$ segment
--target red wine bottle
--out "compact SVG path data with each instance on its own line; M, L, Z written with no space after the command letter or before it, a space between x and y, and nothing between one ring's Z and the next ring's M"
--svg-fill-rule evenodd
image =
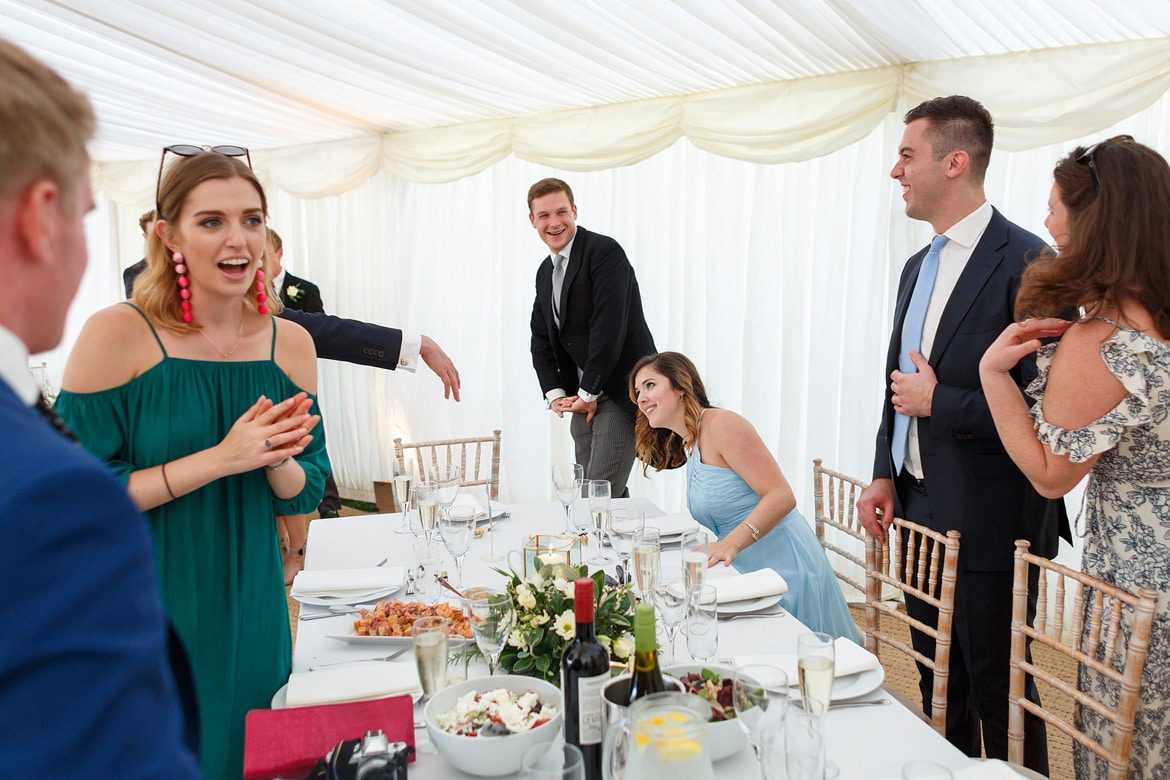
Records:
M591 578L578 578L574 586L574 607L576 623L576 635L564 651L561 662L561 687L564 700L564 719L565 741L580 748L583 755L586 780L602 780L603 687L609 679L609 655L603 645L596 639L594 623L595 584Z
M630 683L626 706L632 705L634 701L649 694L662 692L667 690L657 658L656 645L655 612L653 604L643 602L636 605L634 620L635 648L635 659L634 670Z

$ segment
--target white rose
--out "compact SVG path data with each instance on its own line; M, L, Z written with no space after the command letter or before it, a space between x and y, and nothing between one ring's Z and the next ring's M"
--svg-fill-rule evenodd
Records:
M511 630L508 640L508 644L519 649L526 649L527 646L524 640L523 632L519 628Z
M542 626L550 621L552 619L547 613L543 612L538 615L532 616L529 622L531 626L536 627Z
M629 633L625 633L613 642L612 655L616 658L623 660L628 659L635 649L635 641L633 635Z
M526 585L522 584L516 588L517 601L522 608L530 610L535 608L537 603L536 598Z

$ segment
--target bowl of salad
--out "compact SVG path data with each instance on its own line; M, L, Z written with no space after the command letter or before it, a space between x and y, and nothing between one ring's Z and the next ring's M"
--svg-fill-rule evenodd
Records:
M746 733L737 721L732 703L732 681L735 673L733 667L714 664L678 664L664 668L664 674L677 678L683 683L685 691L699 696L711 705L712 717L707 727L706 738L706 747L712 761L717 761L735 754L748 746Z
M519 675L500 675L469 680L449 687L432 697L424 708L424 719L429 736L440 754L456 768L473 775L491 777L518 773L525 749L555 739L561 730L562 695L557 687L543 680Z

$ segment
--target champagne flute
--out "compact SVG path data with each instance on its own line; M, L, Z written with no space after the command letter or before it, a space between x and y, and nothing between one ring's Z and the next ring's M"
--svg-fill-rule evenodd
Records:
M818 721L829 708L834 678L835 654L834 637L817 631L800 635L797 639L799 684L804 709L811 720Z
M783 726L785 713L788 708L788 678L784 670L768 664L748 664L737 669L733 678L732 700L737 722L745 732L763 772L765 742L770 732Z
M565 524L563 533L570 536L573 532L573 504L580 496L584 473L583 466L573 463L559 463L552 466L552 477L555 490L565 512Z
M438 513L438 500L437 491L432 483L416 483L410 487L410 501L412 509L410 520L411 531L417 536L424 536L428 541L432 540Z
M716 588L712 585L702 585L698 591L690 591L687 612L686 624L687 648L692 658L705 663L716 655L718 648L718 632Z
M674 663L676 656L676 641L679 628L687 613L688 595L681 577L677 575L660 575L651 592L651 599L666 630L670 653L669 663Z
M701 529L687 533L682 536L680 545L683 571L687 591L692 594L696 593L703 588L708 565L710 542L705 530Z
M428 700L446 686L447 676L450 620L444 617L421 617L412 623L412 641L419 679L423 692L423 700Z
M470 548L475 526L475 510L466 506L459 506L450 508L439 520L440 532L444 545L454 560L457 568L457 579L458 587L462 590L463 584L462 570L466 554Z
M450 463L443 465L432 466L429 473L431 482L435 485L438 501L444 514L448 514L457 497L461 486L462 473L459 466Z
M482 589L469 596L470 623L473 635L480 651L489 663L489 676L493 676L500 655L512 630L516 617L511 597L505 591Z
M399 508L402 513L402 523L394 532L400 534L410 533L407 515L411 488L414 481L415 468L413 459L404 458L402 468L394 475L394 492Z
M489 553L480 556L481 561L496 563L504 560L504 555L494 552L494 532L497 521L496 514L493 514L492 505L492 499L493 487L498 487L498 482L494 483L490 481L486 485L485 495L487 510L487 533L489 544Z
M619 566L622 570L621 585L633 580L633 575L630 569L630 561L632 557L635 538L644 528L644 516L642 510L628 509L614 509L611 514L609 533L611 544L620 561Z
M633 551L634 569L640 601L647 601L659 576L661 563L660 538L660 528L645 526L642 531L636 534Z
M605 554L602 549L603 536L609 525L610 510L611 488L609 480L588 480L588 498L592 524L597 536L597 553L586 561L599 567L613 563L613 559Z

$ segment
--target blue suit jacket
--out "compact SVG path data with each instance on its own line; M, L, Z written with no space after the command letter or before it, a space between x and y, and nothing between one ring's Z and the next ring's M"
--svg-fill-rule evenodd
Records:
M1024 266L1046 245L1040 238L1012 223L994 209L992 219L959 279L942 313L929 359L939 383L934 392L931 417L918 418L920 452L931 512L938 530L957 530L962 533L960 567L969 571L1011 571L1015 539L1030 539L1034 553L1050 557L1057 552L1059 535L1072 540L1063 500L1049 501L1039 495L1009 457L1000 440L981 387L978 365L983 353L1014 319L1015 300ZM893 478L895 473L889 443L894 417L888 377L898 366L902 324L926 248L910 258L901 275L886 368L886 394L875 450L874 478ZM1020 362L1013 374L1021 389L1037 375L1033 356Z
M13 777L199 778L197 722L194 718L194 699L181 700L179 689L192 690L181 647L170 644L169 624L157 588L153 552L145 521L106 466L60 435L0 381L0 429L5 437L0 459L4 488L0 496L0 603L4 604L0 630L0 772Z

